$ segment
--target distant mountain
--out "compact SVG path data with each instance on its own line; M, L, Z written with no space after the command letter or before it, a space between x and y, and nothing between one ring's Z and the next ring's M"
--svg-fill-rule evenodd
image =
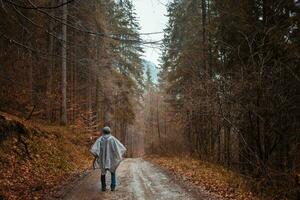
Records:
M159 71L156 65L157 64L155 64L152 62L148 60L143 59L144 71L144 77L146 77L146 73L147 67L149 67L151 74L152 79L154 83L157 83L158 81L158 75Z

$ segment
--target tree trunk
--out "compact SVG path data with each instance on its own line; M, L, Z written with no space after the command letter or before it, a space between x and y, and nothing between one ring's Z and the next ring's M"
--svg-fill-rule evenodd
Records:
M67 47L66 43L67 39L67 28L65 24L63 24L62 27L62 83L61 87L62 91L62 106L61 123L62 125L66 125L67 123L67 82L67 59L67 51L66 47ZM63 8L63 12L62 17L63 22L66 23L67 21L67 4L66 4L61 8ZM62 3L66 3L68 1L66 0L62 0Z
M156 118L157 124L158 138L159 146L161 150L161 136L160 127L159 112L159 97L157 93L157 104L156 108L157 106L156 111Z
M54 58L53 54L54 46L54 38L51 34L50 36L49 41L49 53L51 54L50 57L50 64L48 69L48 73L47 90L47 103L46 114L48 121L51 121L52 119L52 102L53 96L52 92L53 88L53 74ZM50 32L53 32L53 29L55 21L51 19L50 21L50 25L49 26ZM55 1L51 1L51 6L52 6Z

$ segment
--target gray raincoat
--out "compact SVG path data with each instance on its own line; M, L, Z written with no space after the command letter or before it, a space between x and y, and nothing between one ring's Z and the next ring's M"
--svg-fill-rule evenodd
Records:
M126 149L122 143L116 138L110 134L106 134L108 135L103 135L99 138L96 141L92 146L91 150L90 151L96 158L95 162L94 163L94 167L97 168L101 169L102 172L105 172L105 170L109 170L111 172L115 172L120 163L123 159L124 154L126 151Z

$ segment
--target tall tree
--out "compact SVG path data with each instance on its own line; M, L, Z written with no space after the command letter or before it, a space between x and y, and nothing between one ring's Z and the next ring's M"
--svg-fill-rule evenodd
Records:
M66 123L67 125L67 44L67 24L66 26L68 13L67 3L66 5L67 0L62 0L62 4L66 4L62 6L62 50L62 83L61 87L62 95L62 110L61 123L65 125Z
M292 175L298 168L295 159L298 157L295 150L300 144L295 138L299 138L295 128L300 126L296 119L297 112L293 107L296 97L295 89L299 84L297 65L300 56L295 53L299 47L294 36L299 34L298 24L300 19L297 13L298 7L296 1L268 1L209 0L203 1L175 0L168 4L169 22L166 29L163 44L162 65L160 91L173 112L167 121L176 121L177 131L169 130L168 135L176 135L179 141L173 143L178 146L181 139L180 135L188 135L185 145L191 148L186 148L182 144L182 151L188 150L191 154L195 154L202 159L214 162L218 162L227 167L237 169L242 173L261 178L264 191L269 190L270 173L271 169L279 173L284 173L287 185L285 192L277 193L280 197L286 196L295 197L295 192L291 191L289 187L294 187ZM272 177L273 185L280 184L280 180ZM172 136L167 139L172 141Z

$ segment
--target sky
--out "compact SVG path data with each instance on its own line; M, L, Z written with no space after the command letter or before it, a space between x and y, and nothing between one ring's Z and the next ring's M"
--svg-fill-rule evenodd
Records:
M136 11L138 19L139 19L141 28L141 33L158 32L162 32L165 27L167 23L168 19L165 15L167 14L166 5L167 4L169 0L134 0L132 1L135 6ZM158 66L159 62L160 52L159 48L151 48L151 44L150 46L149 44L144 47L145 52L144 54L144 58L152 62ZM142 36L143 39L147 41L157 41L163 39L163 33L159 33L161 34L147 35Z

